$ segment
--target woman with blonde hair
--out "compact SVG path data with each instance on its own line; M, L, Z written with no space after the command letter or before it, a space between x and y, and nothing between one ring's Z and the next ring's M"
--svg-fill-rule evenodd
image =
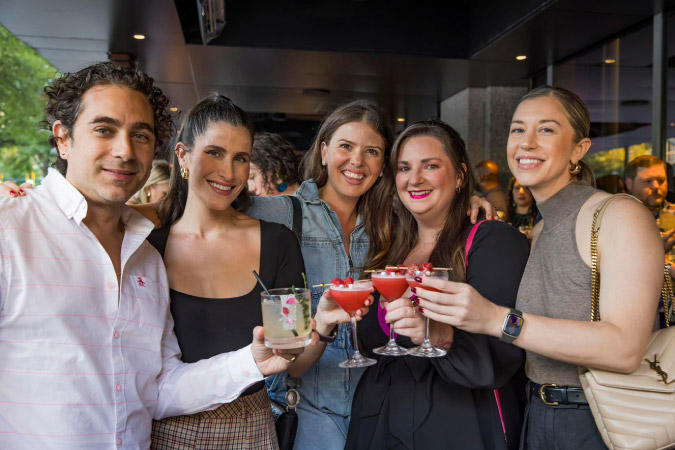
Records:
M152 165L152 169L149 177L145 185L126 203L130 205L139 204L157 203L162 200L169 190L170 170L170 166L168 162L164 160L155 160Z

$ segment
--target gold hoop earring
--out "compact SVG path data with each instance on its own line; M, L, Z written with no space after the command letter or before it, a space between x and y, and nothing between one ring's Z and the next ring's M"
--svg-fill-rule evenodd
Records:
M569 168L569 173L576 176L577 175L581 172L582 168L582 166L578 163L574 163L570 161Z
M188 180L189 176L189 169L186 167L181 167L180 170L181 179L182 177L184 180Z

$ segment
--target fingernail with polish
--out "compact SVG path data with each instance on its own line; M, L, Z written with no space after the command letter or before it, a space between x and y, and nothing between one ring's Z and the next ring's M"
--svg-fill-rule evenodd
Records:
M410 297L410 300L414 301L413 302L417 300L417 296L414 294L413 293Z
M9 192L9 195L12 196L16 196L17 193L16 192L12 190L12 191Z
M411 292L416 293L416 288L414 287L409 288L411 289Z
M424 309L421 307L418 308L418 309L421 314L425 313L424 312Z
M19 193L20 195L24 195L26 193L21 189L20 188Z
M420 277L415 277L414 280L419 283L423 282L422 281L422 278Z

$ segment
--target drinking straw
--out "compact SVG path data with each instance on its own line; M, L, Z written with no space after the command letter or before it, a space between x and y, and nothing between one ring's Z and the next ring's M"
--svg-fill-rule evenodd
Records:
M266 293L266 294L271 295L269 291L266 287L256 271L254 270L253 269L253 274L259 283Z

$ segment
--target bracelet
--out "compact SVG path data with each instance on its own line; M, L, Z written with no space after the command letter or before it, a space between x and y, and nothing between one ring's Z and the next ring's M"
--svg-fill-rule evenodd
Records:
M325 336L321 334L315 329L311 330L314 332L318 335L320 343L321 342L331 343L334 342L338 334L338 329L337 325L336 325L331 334L327 336Z

